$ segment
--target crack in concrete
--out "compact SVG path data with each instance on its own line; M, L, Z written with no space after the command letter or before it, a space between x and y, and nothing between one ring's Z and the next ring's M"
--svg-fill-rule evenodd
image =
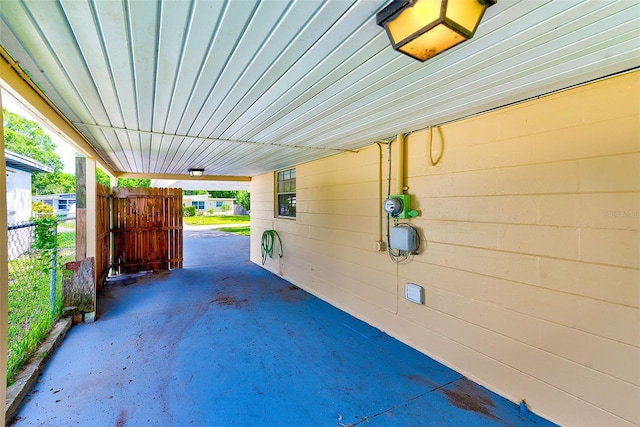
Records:
M439 386L433 388L419 395L415 396L400 404L391 407L377 413L373 415L364 417L360 420L354 423L346 424L339 422L338 421L338 425L342 427L354 427L361 424L365 422L369 423L373 419L379 416L390 412L396 409L407 405L414 401L423 397L433 392L437 391L465 378L462 376Z

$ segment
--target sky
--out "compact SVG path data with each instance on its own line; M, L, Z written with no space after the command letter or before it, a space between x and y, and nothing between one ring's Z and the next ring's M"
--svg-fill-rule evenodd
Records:
M45 132L50 136L52 140L57 146L56 152L61 159L65 166L63 171L67 173L75 174L75 150L58 135L52 132L45 126L41 123L41 125ZM29 119L40 123L32 114L10 95L6 92L2 90L2 106L9 111L20 115Z

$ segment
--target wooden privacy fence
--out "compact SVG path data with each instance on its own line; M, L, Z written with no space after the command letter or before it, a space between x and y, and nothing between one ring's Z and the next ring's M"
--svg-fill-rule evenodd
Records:
M111 215L111 229L113 237L113 268L118 273L134 273L146 270L166 270L178 268L182 268L183 260L182 195L182 190L170 188L113 188Z
M96 290L99 290L106 279L108 275L111 262L111 257L110 214L110 191L108 186L97 183L96 218L96 255L95 266L97 274Z

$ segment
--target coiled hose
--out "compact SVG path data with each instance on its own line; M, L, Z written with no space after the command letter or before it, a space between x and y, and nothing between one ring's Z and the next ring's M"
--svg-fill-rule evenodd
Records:
M283 249L281 240L279 235L276 230L271 229L263 232L261 242L262 265L264 265L268 256L273 259L273 252L275 244L275 238L277 237L279 244L280 251L279 256L281 259L283 256Z

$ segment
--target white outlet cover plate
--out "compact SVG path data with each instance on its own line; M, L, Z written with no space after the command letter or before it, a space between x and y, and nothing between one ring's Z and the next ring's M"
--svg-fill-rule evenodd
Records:
M407 283L405 286L405 295L407 300L413 302L417 304L424 304L424 288L419 285L411 283Z

